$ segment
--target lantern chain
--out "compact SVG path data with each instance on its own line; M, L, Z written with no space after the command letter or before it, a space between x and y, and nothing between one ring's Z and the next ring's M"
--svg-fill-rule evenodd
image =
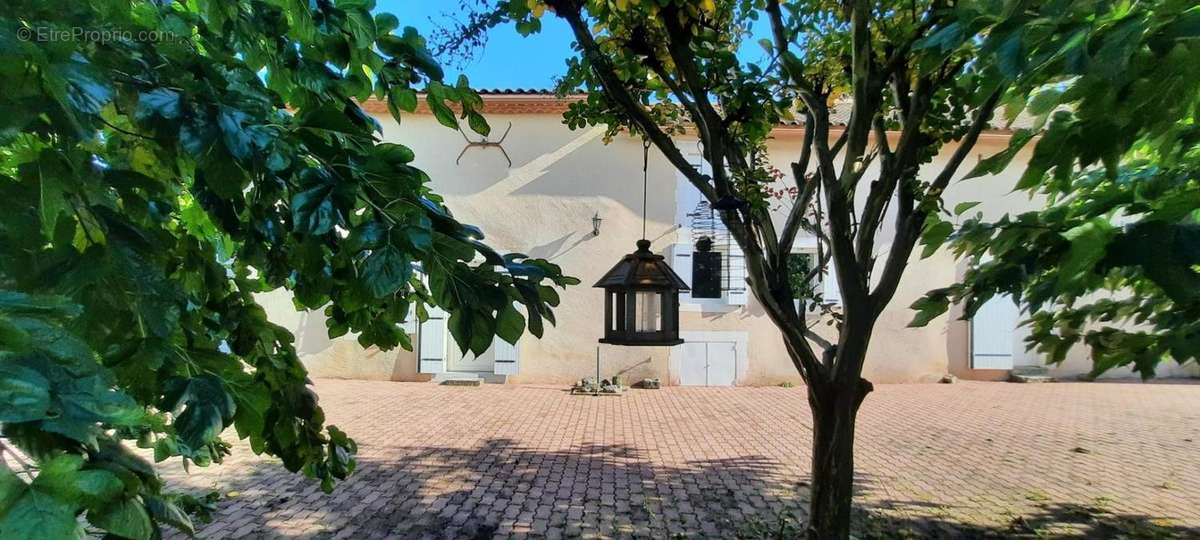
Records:
M648 138L643 137L643 184L643 224L642 239L646 239L647 207L648 181L648 154L651 143Z

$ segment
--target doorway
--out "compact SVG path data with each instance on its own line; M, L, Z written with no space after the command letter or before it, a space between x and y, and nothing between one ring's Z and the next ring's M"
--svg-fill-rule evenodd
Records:
M735 342L714 341L710 342L685 342L682 346L682 356L680 366L680 384L686 386L733 386L736 380L737 370L737 346Z

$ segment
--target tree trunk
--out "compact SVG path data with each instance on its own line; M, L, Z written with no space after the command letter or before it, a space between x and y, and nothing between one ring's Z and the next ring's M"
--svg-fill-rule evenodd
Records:
M809 399L813 421L812 478L807 537L813 540L844 540L850 536L854 466L853 452L856 414L863 399L871 389L871 384L864 379L859 379L859 384L842 385L835 383L819 383L809 388Z

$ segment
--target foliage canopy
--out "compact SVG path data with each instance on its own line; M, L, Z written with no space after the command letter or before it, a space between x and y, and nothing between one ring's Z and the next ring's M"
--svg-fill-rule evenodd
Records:
M970 317L982 303L997 294L1011 294L1029 314L1029 344L1053 363L1062 362L1071 348L1084 343L1093 359L1093 377L1120 365L1150 378L1165 359L1181 363L1200 360L1200 124L1200 8L1186 1L1124 3L1047 21L1029 17L1019 28L1021 43L1027 73L1004 99L1008 117L1023 113L1035 118L1034 127L1016 131L1007 150L980 162L966 179L1003 171L1023 147L1033 145L1030 160L1015 188L1047 200L1047 208L990 221L969 215L951 238L951 248L972 262L963 283L933 291L914 305L918 310L918 325L945 311L951 301L964 303L963 317ZM969 25L981 15L964 10L960 24Z
M7 442L35 460L39 472L31 482L0 465L0 537L77 538L84 534L77 517L112 535L140 539L158 537L164 524L191 533L190 511L202 510L203 501L166 492L152 465L125 446L131 440L161 461L177 456L198 466L221 461L231 446L219 436L229 427L256 452L277 456L288 469L316 478L326 491L354 470L354 441L326 422L286 329L270 322L254 295L282 288L292 292L297 309L325 310L330 337L355 332L362 346L412 347L400 323L423 318L434 304L450 312L449 328L464 350L483 352L496 335L512 343L527 329L539 336L559 299L553 287L575 283L552 263L489 249L479 229L457 222L428 184L409 147L379 141L380 125L356 104L371 97L385 100L397 121L417 107L420 96L440 122L456 129L460 118L482 134L489 130L465 78L448 84L421 37L391 14L373 14L371 1L211 0L185 2L92 0L76 2L4 1L0 24L0 399L0 420Z

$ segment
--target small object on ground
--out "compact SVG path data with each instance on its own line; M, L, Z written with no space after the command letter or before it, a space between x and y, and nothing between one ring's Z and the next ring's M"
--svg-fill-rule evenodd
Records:
M660 379L656 378L647 378L642 380L640 384L640 388L645 389L661 389L661 384Z
M938 381L942 384L952 384L957 383L958 379L955 375L951 374L946 374Z
M1090 454L1091 452L1090 450L1082 447L1075 447L1071 449L1072 452L1082 454Z
M581 380L572 387L571 394L590 395L619 395L623 393L624 387L614 384L607 379L598 381L594 378L589 377Z

